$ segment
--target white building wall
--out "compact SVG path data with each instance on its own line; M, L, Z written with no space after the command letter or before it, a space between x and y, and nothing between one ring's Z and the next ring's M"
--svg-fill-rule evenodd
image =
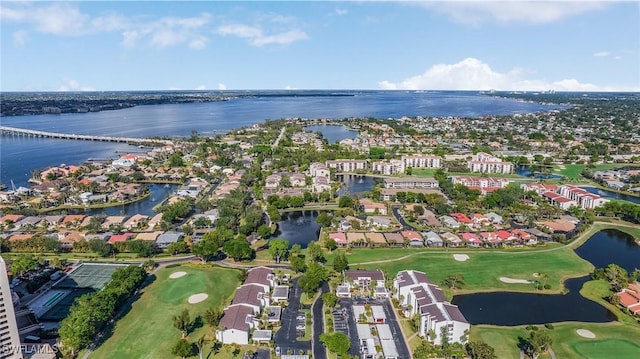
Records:
M226 344L238 344L242 345L249 344L249 332L236 329L228 329L222 331L220 330L216 331L216 337L221 343Z
M1 256L0 259L0 343L0 358L5 359L22 358L19 348L20 348L20 342L13 303L6 264ZM14 348L18 348L14 354Z

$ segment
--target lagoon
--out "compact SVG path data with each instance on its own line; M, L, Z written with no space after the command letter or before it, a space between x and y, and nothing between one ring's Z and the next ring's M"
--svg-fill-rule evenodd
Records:
M320 226L316 220L320 212L316 210L304 210L302 211L295 211L282 213L282 220L277 222L278 228L272 237L273 239L280 238L288 240L290 245L299 244L302 248L306 248L310 241L318 241L320 230Z
M640 204L640 197L633 196L611 191L597 187L587 186L581 186L581 188L591 193L593 193L605 198L612 199L628 201L636 204Z
M347 174L343 175L337 175L336 179L344 183L338 192L338 195L341 196L345 195L354 196L362 197L363 192L371 191L374 186L382 182L382 178L369 176L365 175L360 175Z
M354 139L358 136L358 132L349 129L341 125L313 125L304 127L305 131L316 132L322 132L323 138L327 140L329 144L337 143L345 139Z

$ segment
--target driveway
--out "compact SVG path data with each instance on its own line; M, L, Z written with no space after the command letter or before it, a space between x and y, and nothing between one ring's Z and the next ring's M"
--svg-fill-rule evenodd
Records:
M313 321L313 341L312 345L314 358L327 358L326 348L320 341L320 335L325 332L324 324L323 305L322 295L314 303L312 307ZM325 281L321 288L321 294L329 292L329 286Z
M406 229L407 229L420 232L422 230L411 225L407 222L405 220L399 212L399 211L402 207L397 205L393 205L395 206L392 206L392 211L393 215L400 224Z
M287 307L282 311L281 320L282 326L276 333L274 337L275 346L280 348L281 354L286 354L289 350L293 351L293 354L297 354L302 350L306 354L311 348L311 341L298 341L297 339L298 335L296 327L297 321L297 317L301 308L300 301L302 291L298 284L298 280L297 278L291 281L291 286L289 296L289 302Z
M358 336L356 319L355 319L353 311L353 303L352 299L340 299L339 303L342 308L346 309L346 316L345 320L346 328L340 331L344 333L349 337L351 345L349 352L349 354L357 356L361 356L360 349L360 345Z

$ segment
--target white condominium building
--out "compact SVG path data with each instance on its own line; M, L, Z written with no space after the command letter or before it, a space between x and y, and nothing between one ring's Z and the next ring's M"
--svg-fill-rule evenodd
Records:
M372 163L372 172L386 175L401 174L405 172L405 167L403 161L399 160L392 160L388 161L377 161Z
M512 173L514 169L514 165L510 162L503 162L501 159L485 153L479 152L481 153L476 154L473 159L467 162L467 166L471 172L492 173L496 173L507 174Z
M336 160L329 160L325 163L327 167L336 169L339 172L353 172L359 170L367 170L367 160L341 159Z
M20 342L12 297L5 260L0 256L0 359L5 359L22 358L20 347Z
M442 168L442 158L438 156L430 155L424 155L418 154L416 155L406 155L401 157L402 162L403 162L405 167L420 168Z

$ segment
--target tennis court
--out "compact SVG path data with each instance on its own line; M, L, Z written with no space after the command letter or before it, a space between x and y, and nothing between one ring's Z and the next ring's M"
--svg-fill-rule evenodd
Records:
M30 304L31 308L39 319L46 322L59 322L67 316L72 306L77 298L87 293L102 289L111 279L112 275L118 268L127 266L123 264L81 264L69 273L64 279L57 283L47 292Z
M111 264L82 264L71 272L68 275L65 279L55 285L54 288L59 289L90 288L96 290L102 289L111 279L112 275L118 267L119 268L127 265Z

